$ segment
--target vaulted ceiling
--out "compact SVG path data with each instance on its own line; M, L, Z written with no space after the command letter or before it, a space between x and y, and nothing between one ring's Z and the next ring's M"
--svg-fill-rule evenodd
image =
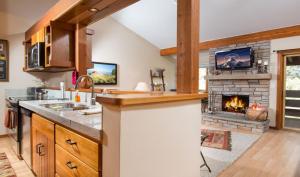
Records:
M0 0L0 35L9 35L19 33L23 33L39 19L40 19L43 14L52 6L59 0Z
M200 9L200 41L206 41L216 39L257 32L265 30L296 25L300 23L300 0L201 0ZM116 20L147 40L159 48L164 48L171 47L176 45L176 14L177 10L176 0L141 0L135 4L113 15Z

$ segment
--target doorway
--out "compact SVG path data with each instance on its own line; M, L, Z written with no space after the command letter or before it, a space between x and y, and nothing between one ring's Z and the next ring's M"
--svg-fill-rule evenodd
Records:
M284 83L284 92L285 98L284 111L284 128L300 129L300 54L296 55L287 55L284 60L285 64Z
M276 113L276 128L281 129L283 128L300 130L300 49L293 49L289 50L277 51L278 57L277 64L278 62L277 83L277 99L276 104L277 102Z

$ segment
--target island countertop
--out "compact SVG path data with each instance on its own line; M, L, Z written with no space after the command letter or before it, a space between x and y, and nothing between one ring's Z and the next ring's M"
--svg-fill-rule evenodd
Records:
M71 102L69 101L46 100L37 100L33 101L22 101L20 102L20 106L38 114L44 117L49 120L64 126L96 141L101 141L102 119L102 114L84 115L82 114L78 111L55 111L45 107L41 106L43 104L56 103Z
M130 106L134 105L153 104L171 102L181 101L196 100L200 100L208 97L208 93L201 92L193 94L185 94L173 92L156 93L154 92L155 93L135 94L108 94L99 96L98 95L96 100L101 104L107 104L119 106Z

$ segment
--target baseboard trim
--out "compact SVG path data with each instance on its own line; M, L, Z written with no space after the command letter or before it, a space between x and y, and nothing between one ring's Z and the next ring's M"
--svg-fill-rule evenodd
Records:
M7 134L2 134L4 135L0 135L0 138L4 138L8 136Z

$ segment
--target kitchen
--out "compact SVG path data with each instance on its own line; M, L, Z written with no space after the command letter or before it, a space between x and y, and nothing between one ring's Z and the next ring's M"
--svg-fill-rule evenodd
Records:
M27 164L37 176L50 176L55 174L59 176L71 176L75 168L79 176L130 176L134 172L125 170L134 168L124 164L138 165L139 156L134 160L133 156L127 157L128 153L132 156L131 149L136 148L128 144L121 144L128 149L120 149L121 142L133 142L139 139L141 144L148 137L157 136L150 130L144 131L143 136L134 136L142 127L147 128L144 124L137 125L129 119L136 120L137 115L154 114L156 119L162 118L164 114L172 114L176 108L180 108L173 120L174 128L189 128L193 123L197 122L196 118L186 122L186 127L180 127L180 115L194 110L196 114L201 111L195 108L199 106L198 100L207 96L205 94L192 94L160 93L150 94L138 91L132 91L140 81L150 83L149 70L154 67L161 67L166 69L165 75L168 90L175 88L176 63L170 58L162 58L153 46L134 34L111 18L107 17L87 27L87 29L78 25L71 27L60 22L49 22L42 28L33 32L29 29L25 34L24 46L21 45L20 36L12 37L17 39L9 40L10 48L10 66L14 67L11 71L16 71L20 75L26 74L26 79L30 80L28 87L41 85L46 86L44 90L25 89L6 89L6 98L12 97L10 103L15 103L29 111L29 113L20 108L17 116L27 118L31 123L23 125L16 134L20 136L16 149L16 154L19 150L20 158L28 159ZM82 90L77 94L74 89L76 80L80 82L80 88L89 87L93 84L87 79L81 81L73 70L76 69L80 75L85 75L92 64L91 62L112 63L116 65L116 77L115 86L102 85L94 90L96 92L95 97L96 105L90 104L94 97L91 90ZM37 135L31 132L41 132L43 136L51 134L47 139L49 149L39 142L39 138L34 139ZM57 154L69 154L68 158L73 158L73 163L63 163L59 156L53 156ZM73 146L85 149L90 146L84 154L75 153ZM38 91L37 97L47 97L47 101L27 101L35 98ZM141 146L140 155L149 153L151 149ZM76 103L70 104L70 100L74 100L78 95L84 103ZM40 169L38 165L44 162L48 164L46 172ZM121 127L131 127L132 132L122 132L117 125ZM20 80L19 76L10 72L10 80ZM61 53L61 47L66 43L72 47ZM146 168L143 164L136 175L145 173ZM13 100L13 98L28 95L33 97ZM60 19L69 18L68 12L64 12ZM31 149L26 158L22 153L26 151L26 147ZM44 51L39 44L42 40L46 43ZM67 134L69 138L59 140L60 135ZM175 144L170 143L159 148L169 148ZM39 51L34 55L26 55L29 51ZM145 120L151 123L151 117L144 116ZM163 126L156 129L157 134L163 130ZM29 62L32 57L41 62ZM43 132L40 127L47 127L48 132ZM81 7L77 3L71 2L75 4L72 8ZM88 14L94 14L90 11L96 11L89 7ZM172 156L179 148L173 148L175 152L168 154ZM192 145L199 143L185 140ZM157 166L157 171L161 173L164 171ZM58 60L63 54L65 61ZM25 45L25 56L21 56ZM98 156L90 157L95 151ZM45 56L45 60L40 60L40 56ZM10 88L16 88L15 84L11 84ZM162 141L166 139L157 138L156 141ZM149 163L155 160L148 157ZM17 49L19 57L14 56ZM85 117L81 114L93 114ZM165 166L165 170L174 166ZM127 121L120 123L121 118ZM21 142L26 139L27 145ZM114 133L122 135L122 139ZM45 61L46 69L42 67ZM17 87L25 88L23 84ZM87 35L79 39L80 35ZM88 142L81 146L81 142ZM20 44L14 45L17 40ZM187 132L193 135L196 132ZM129 5L134 1L128 1ZM85 171L79 171L84 167ZM25 130L29 130L26 135ZM141 63L140 58L144 59ZM161 105L162 102L168 102Z

